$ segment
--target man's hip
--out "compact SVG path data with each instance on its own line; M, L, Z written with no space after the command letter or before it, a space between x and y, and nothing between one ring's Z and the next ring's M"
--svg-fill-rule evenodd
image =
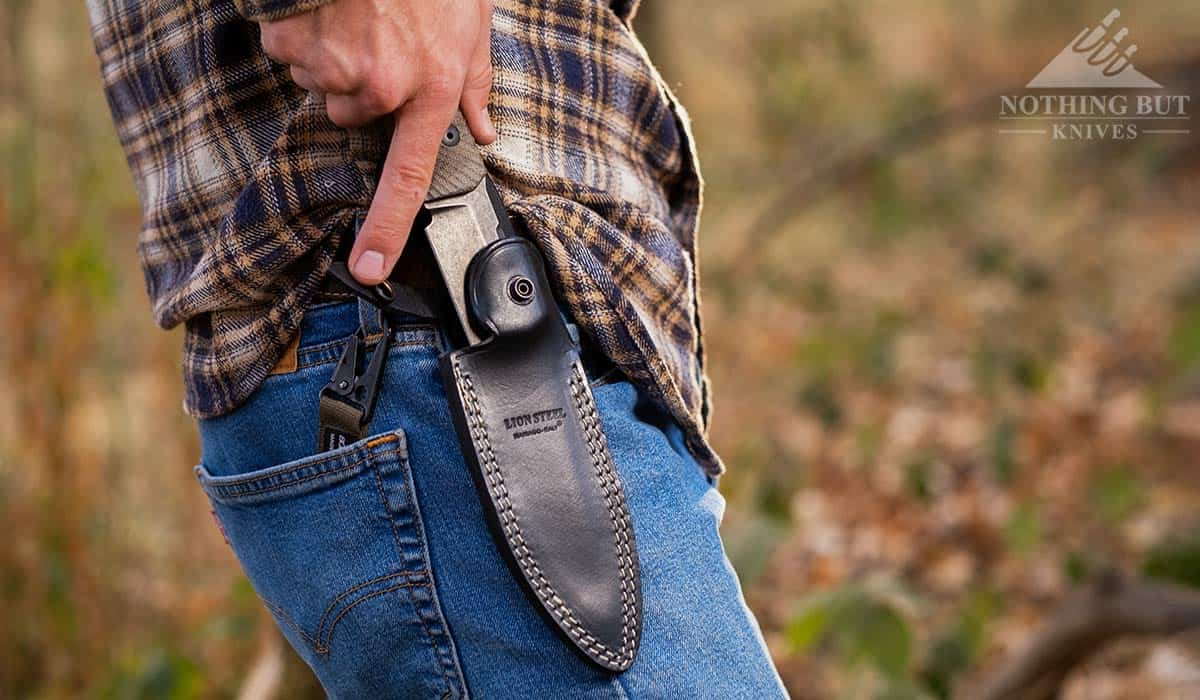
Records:
M597 670L566 646L525 597L494 543L452 425L438 364L446 339L437 321L412 317L396 330L368 439L316 457L317 399L346 343L364 320L369 334L373 309L352 301L314 306L306 313L293 371L274 375L237 412L200 422L204 463L196 469L223 529L251 581L294 648L311 665L331 696L420 698L635 697L769 698L785 695L716 533L725 502L684 447L681 430L610 366L594 361L588 373L614 462L624 485L640 553L645 619L641 653L630 670L617 676Z

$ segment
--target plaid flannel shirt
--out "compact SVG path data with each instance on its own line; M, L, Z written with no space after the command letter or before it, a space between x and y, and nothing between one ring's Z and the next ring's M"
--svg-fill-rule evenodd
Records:
M310 11L331 0L214 0L210 2L87 0L106 92L144 209L139 251L155 318L165 328L185 323L185 410L197 417L221 416L241 405L270 373L299 328L305 306L319 288L344 232L371 201L378 167L387 151L387 125L345 131L328 121L322 98L291 83L287 69L262 53L255 21ZM490 110L500 138L483 153L517 226L542 248L555 288L582 330L643 390L682 425L693 453L714 474L722 468L706 442L707 392L701 359L695 248L701 189L686 116L656 72L628 25L636 0L496 0L493 26L494 85Z

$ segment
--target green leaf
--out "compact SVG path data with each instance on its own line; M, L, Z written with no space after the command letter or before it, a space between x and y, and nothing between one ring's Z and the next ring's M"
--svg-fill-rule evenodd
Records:
M852 651L851 658L861 659L891 678L901 678L907 674L912 650L912 637L906 622L896 610L889 606L877 602L865 606L854 615L857 625L847 637L846 646Z
M884 689L875 695L875 700L928 700L931 696L925 692L912 681L908 679L895 678L891 678Z
M1174 537L1154 547L1148 554L1143 567L1144 573L1149 577L1177 583L1195 588L1200 588L1200 528L1189 533Z
M906 620L892 605L869 592L856 587L849 587L814 597L801 607L800 611L788 626L788 639L797 651L807 651L819 645L828 645L848 667L864 665L889 678L896 679L906 678L911 660L913 639Z
M970 263L973 269L979 276L984 277L996 274L1005 270L1010 263L1012 252L1009 243L1003 239L992 238L978 241L972 244L968 252Z
M119 663L108 682L106 688L99 693L100 697L116 700L134 700L144 698L160 698L164 700L191 700L202 696L204 687L203 675L197 665L183 655L162 647L148 649L144 654L130 657Z
M1036 393L1044 389L1047 384L1049 376L1049 369L1046 363L1033 354L1021 352L1015 354L1012 359L1011 370L1013 379L1019 386L1028 391Z
M1200 364L1200 305L1194 305L1184 311L1173 329L1169 342L1170 355L1178 370L1183 371L1190 369Z
M1021 553L1027 553L1032 550L1040 543L1042 536L1042 525L1040 515L1035 505L1031 503L1022 503L1014 512L1006 526L1005 531L1006 539L1011 547Z
M905 484L908 492L917 500L927 503L931 501L933 495L930 480L931 461L927 458L920 458L908 463L905 469Z
M1126 466L1117 466L1102 471L1095 476L1090 484L1089 499L1094 509L1106 520L1114 523L1124 520L1140 507L1145 498L1145 488L1141 480L1133 470Z
M1063 570L1069 581L1077 585L1081 584L1087 579L1091 572L1093 567L1091 562L1086 555L1077 551L1073 551L1063 560Z
M798 403L818 418L825 427L832 428L840 426L844 418L844 414L831 382L827 380L819 380L808 384L800 393Z
M812 647L819 643L827 631L832 614L829 605L812 605L793 618L787 628L787 637L794 650L801 652L809 651Z
M725 541L727 554L744 586L750 587L763 574L774 551L787 532L787 528L776 520L756 513L722 530L722 537Z
M995 616L1000 604L999 597L993 591L981 590L971 594L959 613L958 619L934 642L921 670L920 678L925 686L935 697L946 699L951 697L954 680L972 666L985 646L987 638L986 631L989 624Z
M1014 444L1016 435L1016 428L1011 418L1004 418L995 425L990 435L989 446L991 466L997 480L1002 483L1006 484L1011 482L1015 474Z

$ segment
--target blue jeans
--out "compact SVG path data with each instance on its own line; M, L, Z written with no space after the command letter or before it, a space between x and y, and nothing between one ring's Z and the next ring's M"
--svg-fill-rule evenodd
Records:
M200 421L204 463L195 470L248 577L285 635L334 698L777 698L786 696L717 534L725 501L684 448L680 429L616 372L590 378L614 460L627 495L640 555L644 600L644 635L638 659L628 672L616 676L597 670L567 647L524 595L495 547L456 439L438 369L446 338L433 322L413 317L396 332L369 439L316 456L317 398L346 342L362 322L377 329L378 318L372 307L344 302L312 307L304 317L296 372L271 376L249 402L228 416Z

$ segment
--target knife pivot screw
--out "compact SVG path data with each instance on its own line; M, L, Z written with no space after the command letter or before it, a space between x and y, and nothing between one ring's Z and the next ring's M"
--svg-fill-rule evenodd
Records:
M452 124L448 128L443 137L442 142L443 146L448 147L453 147L459 144L461 136L458 126Z
M534 299L535 293L534 285L530 279L522 275L517 275L509 279L507 287L508 294L511 300L518 304L524 305L529 303Z

